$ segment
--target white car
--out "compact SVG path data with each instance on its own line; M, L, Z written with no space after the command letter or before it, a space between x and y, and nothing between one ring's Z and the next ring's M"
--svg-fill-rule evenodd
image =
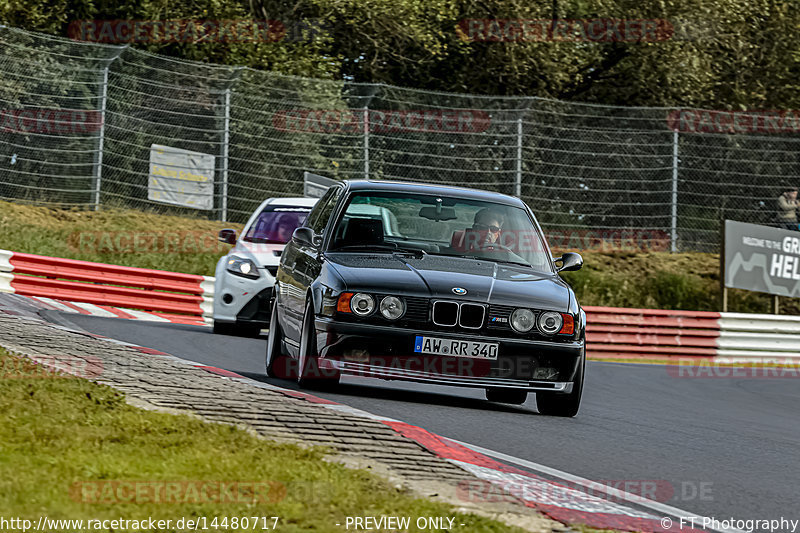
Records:
M275 276L285 244L290 240L295 229L303 224L308 213L316 202L317 198L270 198L263 202L253 213L244 228L241 236L238 240L234 229L224 229L219 232L219 241L235 245L216 265L213 316L213 333L234 335L253 336L269 325L270 304L275 283Z

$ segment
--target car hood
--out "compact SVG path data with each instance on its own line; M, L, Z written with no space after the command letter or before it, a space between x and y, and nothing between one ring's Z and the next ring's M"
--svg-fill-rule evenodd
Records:
M567 284L556 275L537 272L530 268L476 259L426 255L420 258L402 254L374 254L328 253L326 257L330 265L342 279L348 291L364 291L412 296L465 300L502 305L520 306L544 309L568 310L570 301L570 290ZM453 292L454 288L466 289L466 294L458 295Z
M282 244L262 243L255 243L239 240L234 247L229 253L254 260L259 267L268 266L275 266L279 265L281 254L286 245Z

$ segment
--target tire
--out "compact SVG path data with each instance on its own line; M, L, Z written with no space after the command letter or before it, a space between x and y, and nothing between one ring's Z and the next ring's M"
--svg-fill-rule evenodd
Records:
M538 412L543 415L549 416L566 417L572 417L576 416L579 410L581 402L585 370L585 348L582 356L580 366L576 374L572 392L568 394L541 392L536 393L536 400Z
M490 388L486 390L486 399L491 402L511 404L518 405L523 404L527 400L528 394L527 390L515 389Z
M259 335L262 328L260 326L246 325L238 325L234 323L219 322L215 320L213 323L213 333L217 334L233 336L250 337L256 337Z
M306 305L303 322L299 352L297 382L300 387L307 388L331 388L338 385L340 375L338 371L326 368L320 368L318 356L316 349L314 314L310 300Z
M292 359L282 353L283 331L278 323L277 314L277 297L272 308L269 329L265 361L265 372L268 377L272 377L280 379L293 379L294 377L291 366Z

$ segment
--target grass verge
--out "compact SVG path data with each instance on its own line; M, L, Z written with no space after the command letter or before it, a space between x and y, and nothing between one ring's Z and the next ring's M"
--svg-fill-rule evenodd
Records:
M212 517L228 517L228 532L255 528L232 527L232 517L255 517L278 517L278 531L341 531L347 516L409 516L413 525L418 517L455 516L458 530L482 532L521 531L473 514L457 513L447 505L414 497L361 470L354 470L323 460L324 451L274 443L230 426L204 422L192 417L147 411L127 405L123 394L109 387L65 375L42 371L40 367L0 349L0 507L5 515L34 520L46 515L49 519L113 519L140 520L150 517L173 521L205 517L210 530ZM185 482L171 495L176 503L163 503L171 489L156 490L168 482ZM217 482L240 483L233 497L225 488L216 493ZM49 530L79 529L61 526ZM175 525L161 531L178 531ZM116 527L117 532L134 528Z
M0 248L20 252L206 275L213 275L217 259L231 247L215 241L217 232L225 226L241 231L242 225L156 214L137 210L105 209L97 212L58 209L4 202L0 202ZM642 253L606 253L584 252L585 266L581 271L565 273L564 278L571 283L582 305L716 311L720 309L719 258L717 254L693 253L672 254L664 252ZM740 290L729 290L729 311L760 313L770 313L771 296ZM781 299L781 313L800 315L800 299Z
M4 202L0 202L0 249L57 257L213 276L217 260L229 250L230 246L217 241L217 232L223 228L233 228L240 232L243 225L157 214L138 210L110 209L96 211L66 210Z

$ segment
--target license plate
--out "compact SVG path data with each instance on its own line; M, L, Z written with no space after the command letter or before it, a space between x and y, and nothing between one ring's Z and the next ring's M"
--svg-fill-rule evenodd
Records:
M414 350L415 353L442 355L460 357L466 357L496 360L498 352L498 343L493 343L439 338L423 336L416 336Z

